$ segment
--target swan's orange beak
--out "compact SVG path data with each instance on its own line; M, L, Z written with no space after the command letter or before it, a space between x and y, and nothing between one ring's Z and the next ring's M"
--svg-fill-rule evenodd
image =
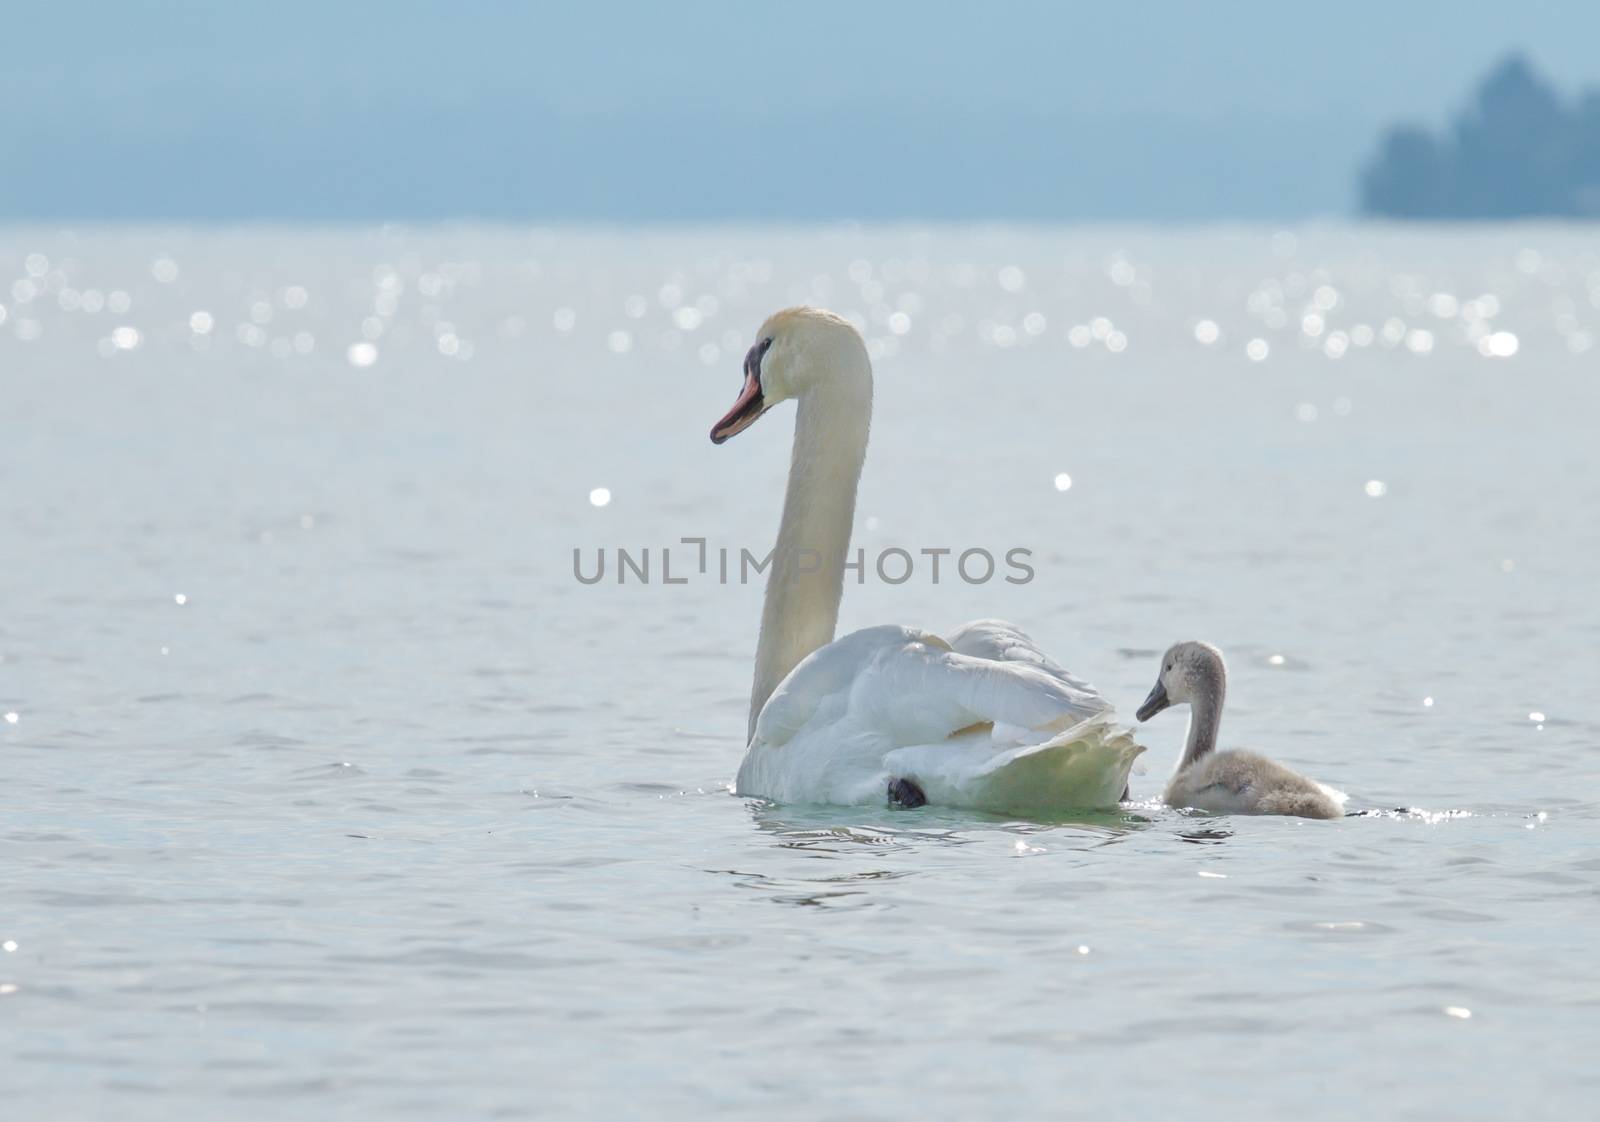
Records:
M773 341L769 338L755 344L747 354L744 365L745 379L740 393L732 408L712 429L710 434L712 442L719 445L750 426L766 409L760 375L762 358Z
M765 409L760 381L747 370L744 386L732 408L712 429L710 434L712 442L719 445L748 427L756 421Z

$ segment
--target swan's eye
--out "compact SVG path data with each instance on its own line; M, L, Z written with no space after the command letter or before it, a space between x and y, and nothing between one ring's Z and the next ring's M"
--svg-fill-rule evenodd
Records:
M1171 673L1174 665L1170 663L1165 666L1165 672Z
M762 361L766 352L771 347L773 340L770 336L761 340L748 350L745 362L745 374L761 385Z

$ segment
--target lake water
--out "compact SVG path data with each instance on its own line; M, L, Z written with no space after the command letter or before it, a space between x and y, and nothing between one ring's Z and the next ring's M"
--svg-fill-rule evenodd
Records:
M1531 226L1473 229L418 231L0 230L0 945L0 1082L15 1118L836 1118L972 1118L1116 1111L1134 1117L1587 1117L1600 1090L1600 982L1592 958L1600 911L1600 601L1600 229ZM1228 652L1232 676L1222 742L1256 748L1350 793L1355 816L1331 822L1186 816L1156 803L1184 733L1177 714L1146 725L1132 808L1045 825L942 812L774 807L734 797L761 589L698 572L684 537L765 553L776 525L794 411L782 407L721 449L706 434L739 389L741 355L767 312L805 299L859 318L876 359L878 398L855 539L866 549L1031 549L1033 581L850 583L841 626L1011 618L1131 715L1170 641L1203 637ZM579 583L572 552L651 551L651 581Z

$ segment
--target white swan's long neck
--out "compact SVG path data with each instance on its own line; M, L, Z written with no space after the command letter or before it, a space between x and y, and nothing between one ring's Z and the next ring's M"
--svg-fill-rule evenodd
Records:
M833 640L842 594L844 566L851 536L857 491L870 427L872 382L864 353L799 397L789 478L766 591L752 687L747 743L753 738L758 716L768 699L789 672L810 653Z
M1221 716L1226 690L1225 673L1218 666L1214 671L1204 674L1194 689L1191 701L1191 710L1185 750L1179 768L1187 767L1215 749L1218 737Z

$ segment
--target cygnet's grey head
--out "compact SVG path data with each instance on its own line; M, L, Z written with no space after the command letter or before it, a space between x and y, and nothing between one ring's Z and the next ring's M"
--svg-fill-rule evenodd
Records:
M1219 700L1226 680L1226 669L1221 651L1210 644L1198 641L1185 641L1174 644L1164 654L1157 682L1135 715L1141 723L1170 706L1188 703L1201 696Z

